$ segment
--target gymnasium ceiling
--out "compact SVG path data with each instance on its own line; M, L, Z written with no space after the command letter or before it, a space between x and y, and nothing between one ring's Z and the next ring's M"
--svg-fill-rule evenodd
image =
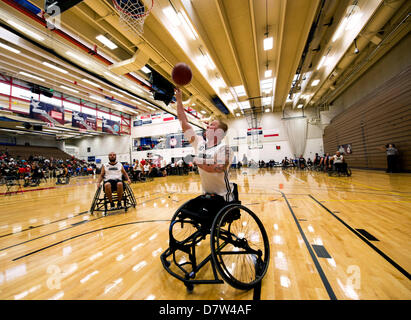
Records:
M48 83L64 92L63 86L79 91L77 95L85 99L108 92L117 99L134 105L136 109L101 103L112 108L134 115L160 108L175 114L175 104L166 105L153 99L149 89L149 73L140 70L145 64L171 81L171 69L179 61L190 65L193 71L193 82L184 88L185 105L198 111L203 120L213 116L228 117L243 116L252 112L276 112L291 109L310 108L328 104L380 57L398 42L410 29L408 19L404 20L410 10L410 2L405 0L164 0L154 0L154 5L144 24L144 33L140 36L124 28L119 21L119 15L114 9L112 0L84 0L59 16L54 22L59 32L44 27L44 18L29 16L14 6L12 0L3 0L0 4L0 19L3 25L0 42L20 50L19 55L0 47L0 70L14 74L27 70L46 79ZM231 112L225 116L212 102L212 96L218 96ZM112 50L95 38L102 34L118 47ZM41 64L45 61L68 70L67 75ZM44 0L30 0L32 4L44 10ZM272 37L272 49L265 50L263 41ZM25 35L26 39L10 34L13 30ZM62 58L54 58L49 49L59 54ZM27 31L18 30L16 22L25 27ZM96 87L82 80L87 79L101 87ZM28 34L27 28L42 38ZM145 0L147 6L151 6L151 0ZM190 23L194 31L186 30Z

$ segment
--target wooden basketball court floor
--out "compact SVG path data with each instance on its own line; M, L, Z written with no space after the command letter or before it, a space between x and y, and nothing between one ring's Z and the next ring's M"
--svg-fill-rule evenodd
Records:
M73 178L68 186L56 186L54 182L44 183L37 190L6 196L4 186L0 191L0 241L0 299L175 299L231 299L253 299L253 292L234 289L227 284L215 285L196 285L192 293L188 293L182 283L169 275L163 268L159 256L167 248L169 221L177 208L187 200L198 195L201 187L198 175L172 176L132 185L137 201L137 208L105 216L87 214L96 189L95 178ZM262 283L261 296L262 300L397 299L411 299L411 285L409 273L411 269L411 179L409 174L388 174L376 171L353 170L353 177L330 177L322 173L250 168L231 172L231 180L239 185L240 200L260 217L268 233L271 252L269 270ZM203 275L211 274L208 268ZM208 250L207 243L202 250Z

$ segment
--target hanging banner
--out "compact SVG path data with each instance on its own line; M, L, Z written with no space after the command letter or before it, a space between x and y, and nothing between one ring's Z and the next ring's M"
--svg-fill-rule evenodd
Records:
M64 108L50 104L38 101L34 99L31 99L30 104L30 118L31 118L43 121L47 123L51 123L56 125L61 124L59 125L64 125Z
M112 120L104 119L103 117L102 126L102 131L105 132L112 134L119 134L120 132L120 123Z
M78 128L87 130L91 131L92 130L97 130L97 120L95 116L91 116L91 115L75 111L73 111L72 114L72 126Z

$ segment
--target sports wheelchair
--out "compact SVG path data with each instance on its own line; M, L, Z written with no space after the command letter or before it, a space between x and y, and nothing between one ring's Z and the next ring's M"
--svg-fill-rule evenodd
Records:
M18 176L6 176L5 178L4 176L5 182L5 184L7 189L5 193L6 196L14 193L16 194L20 192L23 192L21 184ZM15 187L16 185L17 189L16 191L12 191L12 188Z
M62 185L69 184L70 180L70 176L69 175L65 176L63 175L59 175L61 176L57 176L57 180L56 185Z
M348 177L349 177L352 175L352 171L351 170L345 162L344 165L339 171L333 164L332 169L327 171L329 176L339 176L344 175Z
M192 292L195 284L221 284L225 282L218 277L217 271L224 280L234 288L244 290L254 289L254 296L261 287L261 282L268 269L269 261L269 241L263 225L255 213L242 205L238 198L237 185L234 183L234 201L226 202L222 197L208 194L197 197L185 203L177 210L172 218L169 230L169 248L162 253L160 259L166 271L176 278L183 282L189 292ZM198 263L196 255L196 249L205 238L210 235L211 254L202 261ZM209 261L211 265L214 279L194 280L201 268L205 266ZM171 261L167 260L171 256Z
M136 200L133 192L129 185L123 181L123 195L122 199L124 206L120 208L108 208L109 201L107 196L104 190L104 183L100 184L96 192L89 212L93 215L94 212L103 212L103 216L106 216L108 212L115 211L120 209L124 209L126 213L130 207L136 208ZM113 202L119 202L117 191L113 191L112 196Z
M32 178L25 179L23 187L35 187L39 186L41 182L41 178L36 177L36 178L34 177Z

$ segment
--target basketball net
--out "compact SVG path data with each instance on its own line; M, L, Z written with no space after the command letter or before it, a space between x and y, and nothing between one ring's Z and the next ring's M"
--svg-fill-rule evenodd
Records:
M114 7L120 16L120 22L123 26L125 28L140 35L144 34L143 33L143 29L145 20L149 15L154 4L154 0L146 0L146 2L151 2L151 5L147 10L141 0L113 0Z

